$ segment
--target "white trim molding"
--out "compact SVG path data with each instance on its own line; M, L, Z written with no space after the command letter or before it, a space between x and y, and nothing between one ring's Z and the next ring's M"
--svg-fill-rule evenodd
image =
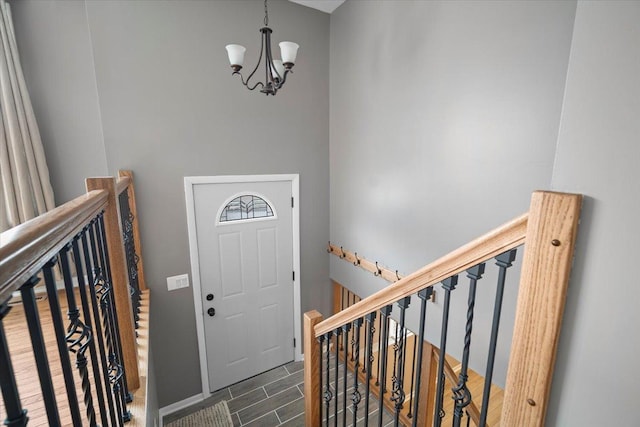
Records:
M300 300L301 296L300 287L301 280L300 247L299 174L278 174L274 175L200 176L184 178L184 186L186 203L191 271L196 319L196 329L198 341L202 387L202 396L207 397L212 391L209 382L209 378L204 327L204 314L202 306L202 293L201 288L199 258L197 243L194 202L194 186L201 184L239 183L286 181L291 182L291 189L294 202L292 210L293 244L293 265L295 276L293 285L294 311L294 336L296 343L294 350L294 358L296 362L302 360L302 317Z

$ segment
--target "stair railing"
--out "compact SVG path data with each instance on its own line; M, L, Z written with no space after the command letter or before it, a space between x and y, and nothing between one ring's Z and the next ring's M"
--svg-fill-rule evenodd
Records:
M133 390L147 390L141 386L138 365L138 346L133 326L130 293L116 192L133 192L133 182L129 171L129 175L118 182L113 178L91 178L87 180L87 193L51 211L0 234L0 386L2 393L0 413L6 417L4 424L22 426L28 424L29 416L22 402L38 402L44 407L43 414L50 426L73 425L123 426L132 417L128 406L133 398ZM32 353L39 381L39 392L34 387L33 374L25 371L27 353ZM38 302L34 288L40 282L45 282L47 306ZM137 420L144 422L144 403L136 404ZM62 283L56 283L54 268L60 268ZM148 320L148 296L145 292L145 325ZM17 313L24 313L24 317L9 315L12 308ZM67 321L63 319L62 308L66 308ZM19 332L23 329L28 330L28 336ZM21 391L31 397L21 398ZM35 400L33 392L42 397ZM20 298L13 298L18 290ZM133 204L129 209L136 212Z
M511 351L500 425L543 426L545 416L573 252L582 197L578 195L548 192L534 192L529 212L482 236L325 320L317 311L305 313L305 414L307 426L336 425L340 411L346 422L346 400L349 393L353 424L364 418L365 424L383 425L383 414L379 410L375 421L361 409L369 405L369 383L364 384L356 374L348 380L345 368L342 385L336 374L332 385L329 376L331 346L339 347L338 335L346 344L355 337L355 369L358 365L361 331L365 330L365 342L371 342L373 333L372 320L382 315L382 341L388 340L387 320L395 304L399 313L399 333L391 363L383 345L380 375L385 385L387 364L392 365L392 399L396 404L393 416L394 425L400 425L399 415L406 398L404 381L405 335L405 315L413 294L417 294L421 309L418 345L418 366L422 368L433 367L433 352L425 351L424 337L427 302L434 285L441 283L444 294L439 352L446 355L450 301L451 294L458 286L458 274L465 272L470 282L463 358L457 384L451 389L455 402L452 425L460 426L472 397L466 385L476 286L484 273L486 262L494 258L498 268L498 280L481 408L477 425L486 426L486 422L506 274L515 259L515 247L525 244ZM423 380L423 369L418 369L411 393L415 410L410 425L442 425L445 378L445 358L441 357L437 362L436 376L437 386ZM365 369L371 373L371 346L365 344Z

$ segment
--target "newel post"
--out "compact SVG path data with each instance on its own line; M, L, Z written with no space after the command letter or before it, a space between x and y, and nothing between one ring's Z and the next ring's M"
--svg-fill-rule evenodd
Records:
M99 178L86 178L86 185L87 191L98 190L106 190L108 194L108 203L105 210L104 218L107 248L108 249L113 291L119 328L126 379L129 391L137 390L140 386L138 367L138 355L131 301L129 290L129 285L120 220L118 200L116 192L115 177L101 177Z
M573 256L582 199L581 195L537 191L533 194L528 219L524 253L511 351L501 418L501 426L544 426L552 377Z
M320 366L321 348L319 343L315 336L315 325L321 322L323 318L321 314L315 310L304 313L304 329L303 333L304 347L304 377L305 427L320 427L321 416L320 395Z

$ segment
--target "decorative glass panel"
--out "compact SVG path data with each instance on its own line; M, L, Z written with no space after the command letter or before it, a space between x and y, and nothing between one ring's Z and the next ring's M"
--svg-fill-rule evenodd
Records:
M272 208L265 200L258 196L252 195L242 195L230 201L222 211L220 218L220 222L225 222L258 218L270 217L274 216Z

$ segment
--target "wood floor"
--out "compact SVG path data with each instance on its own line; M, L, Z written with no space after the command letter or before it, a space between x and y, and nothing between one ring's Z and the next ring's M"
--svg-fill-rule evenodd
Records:
M28 412L29 426L49 426L39 382L22 304L18 303L13 305L3 322L7 338L22 405ZM59 355L55 337L49 303L44 293L44 298L38 300L38 307L53 384L62 425L69 426L73 425L69 408ZM126 425L136 427L145 425L144 396L146 392L146 359L148 340L149 299L148 292L143 294L141 316L138 334L140 365L143 365L141 381L142 386L134 394L134 400L128 407L134 419ZM83 398L80 377L75 366L75 355L71 353L71 363L83 424L88 425ZM96 390L95 377L91 363L88 365L94 405L98 422L101 425ZM67 305L63 290L59 294L62 316L66 323ZM6 416L3 400L0 400L0 419L4 420ZM77 291L76 301L80 306L80 299ZM94 326L96 320L91 318ZM104 378L101 372L99 378Z

